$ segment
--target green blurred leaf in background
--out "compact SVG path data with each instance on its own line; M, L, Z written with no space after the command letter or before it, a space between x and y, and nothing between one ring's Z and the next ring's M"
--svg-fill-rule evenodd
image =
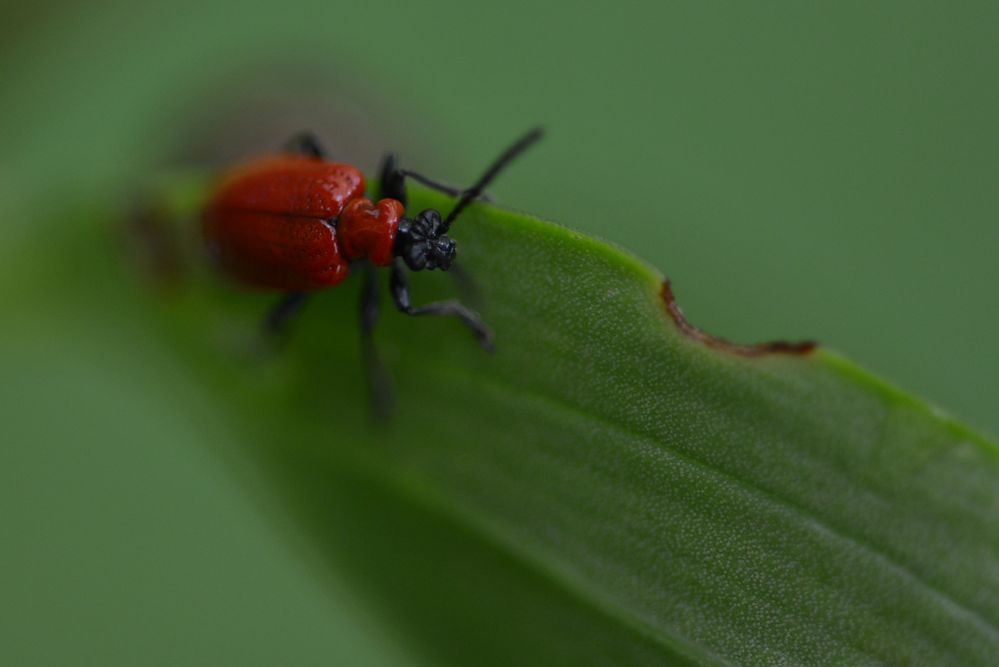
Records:
M591 358L592 380L564 387L582 343L545 318L561 313L549 302L524 300L561 265L582 244L601 258L611 252L565 234L522 247L523 266L501 271L481 248L529 240L483 218L468 219L461 235L492 321L507 334L508 350L488 359L442 324L390 321L380 334L403 397L397 422L374 436L362 419L350 290L332 295L307 315L290 356L259 365L234 357L261 303L197 281L173 301L154 298L120 263L105 202L137 193L162 166L225 161L275 146L292 130L314 126L348 158L370 168L387 147L441 179L462 183L511 135L541 120L552 130L550 142L495 187L498 199L616 242L667 270L694 321L736 340L815 337L992 432L999 430L995 402L999 214L995 4L843 3L830 7L618 3L609 7L528 3L498 6L295 3L270 8L180 1L166 4L70 3L3 8L0 173L3 407L0 470L3 661L13 663L400 663L587 656L594 662L658 661L667 655L730 660L987 662L996 644L995 448L823 352L813 358L725 359L669 332L648 271L628 259L586 267L594 302L651 317L627 332L620 359ZM663 372L629 365L650 351L684 350L661 392L604 404L599 377ZM414 395L455 406L434 449L400 431L420 419ZM531 306L537 327L518 333L503 303ZM732 457L739 424L755 423L753 447ZM489 395L496 400L474 425L462 403ZM527 372L539 350L552 364L543 378ZM658 421L659 400L683 420Z

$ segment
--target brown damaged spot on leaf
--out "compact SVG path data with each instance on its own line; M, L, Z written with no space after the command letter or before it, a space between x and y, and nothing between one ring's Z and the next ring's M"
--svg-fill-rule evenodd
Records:
M661 296L668 313L678 328L686 335L710 347L745 356L758 356L777 353L803 355L810 353L818 346L816 342L810 341L795 342L777 341L748 345L735 344L707 333L691 324L685 317L677 303L669 279L664 279L661 291Z

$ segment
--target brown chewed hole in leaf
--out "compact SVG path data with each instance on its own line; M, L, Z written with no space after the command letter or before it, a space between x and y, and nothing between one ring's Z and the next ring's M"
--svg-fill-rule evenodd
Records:
M745 356L759 356L768 354L779 353L803 355L808 354L818 347L817 343L813 341L790 342L781 340L748 345L733 343L721 338L716 337L696 327L687 320L677 302L669 279L664 279L661 290L661 294L666 310L678 328L686 335L710 347Z

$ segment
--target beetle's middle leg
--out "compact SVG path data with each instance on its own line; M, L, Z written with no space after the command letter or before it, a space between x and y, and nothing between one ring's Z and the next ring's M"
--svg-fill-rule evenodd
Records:
M327 153L318 137L313 132L305 131L295 135L285 143L285 150L292 153L304 155L321 159L326 159Z
M358 262L363 273L363 278L360 301L361 350L368 387L371 410L375 419L386 419L390 414L393 403L393 398L390 378L381 360L374 342L373 334L380 312L380 294L376 267L368 261Z

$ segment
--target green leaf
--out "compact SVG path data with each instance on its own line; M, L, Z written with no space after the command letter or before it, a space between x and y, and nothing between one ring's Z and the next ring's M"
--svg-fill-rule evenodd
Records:
M464 280L414 275L416 304L459 291L495 329L497 352L488 355L456 321L384 313L376 340L396 383L396 409L388 424L370 422L359 357L356 317L357 285L350 281L312 302L284 350L267 355L256 344L258 318L270 300L212 279L195 255L172 297L154 298L93 230L69 242L46 280L67 282L62 305L100 321L105 346L129 339L160 347L200 389L197 397L176 395L177 405L225 424L238 448L220 448L273 515L293 517L309 559L352 583L385 630L417 662L428 664L728 663L855 664L860 662L990 664L999 652L999 462L996 446L826 350L782 352L727 347L678 325L658 273L623 251L552 224L484 205L475 205L454 226ZM445 200L418 190L413 207L448 207ZM160 254L162 243L139 245Z

